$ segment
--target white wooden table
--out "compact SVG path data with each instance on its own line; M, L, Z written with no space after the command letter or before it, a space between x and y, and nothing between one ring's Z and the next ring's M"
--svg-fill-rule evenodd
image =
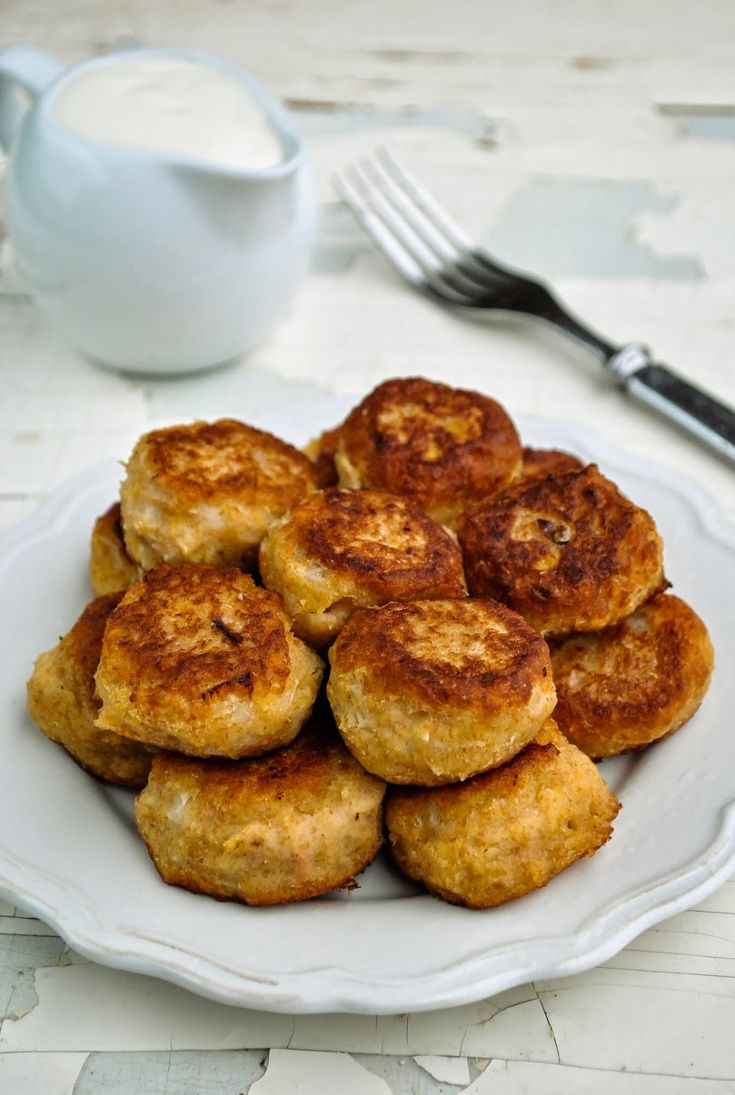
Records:
M6 244L0 254L0 529L14 525L67 476L106 457L124 458L138 434L163 420L234 413L245 419L264 409L299 401L316 390L362 392L389 375L418 373L486 390L511 408L595 424L632 452L666 463L703 486L735 518L735 473L613 390L583 354L528 325L464 323L430 305L399 284L330 195L329 173L380 142L390 146L500 256L549 276L574 308L613 338L643 340L681 371L735 403L735 9L729 0L672 5L671 0L530 0L519 4L369 0L226 3L213 0L133 0L122 7L71 0L2 0L1 44L32 43L70 62L127 41L191 46L225 54L257 71L298 113L323 185L324 221L315 267L287 321L249 360L203 377L166 381L127 378L92 367L55 342L14 277ZM292 1017L242 1011L207 1001L165 983L96 966L73 954L47 926L0 902L0 1091L2 1095L274 1093L418 1093L702 1095L735 1092L735 881L697 907L647 932L600 968L573 978L524 986L490 1000L450 1011L391 1017ZM727 667L733 650L718 650L719 664Z

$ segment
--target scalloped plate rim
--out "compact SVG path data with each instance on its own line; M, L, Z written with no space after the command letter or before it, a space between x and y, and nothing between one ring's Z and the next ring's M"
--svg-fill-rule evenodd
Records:
M483 971L500 955L517 950L512 944L481 955L469 954L457 963L399 979L389 974L367 976L325 964L302 972L275 970L272 977L230 971L204 953L192 954L167 941L119 930L113 923L92 922L85 932L71 900L30 863L11 863L12 855L0 846L0 895L41 917L84 956L121 969L157 976L226 1003L277 1011L307 1012L339 1011L384 1013L462 1005L533 979L558 977L586 970L609 958L648 927L695 904L715 890L735 869L735 802L731 802L724 810L716 836L697 858L670 877L655 880L655 884L615 902L573 936L549 937L536 941L530 961L519 956L513 969ZM707 532L735 553L735 528L714 499L677 471L674 484L670 468L648 461L643 469L639 459L586 425L526 415L515 416L523 433L591 453L644 480L660 482L670 495L686 499ZM102 480L120 474L118 465L111 462L88 469L57 487L32 515L0 537L0 582L6 577L15 553L40 533L50 536L56 522L66 520L85 489L93 492ZM346 398L325 396L314 402L315 408L348 406ZM282 415L278 410L255 418L256 423L267 428ZM550 945L553 952L544 964L535 957L537 948ZM303 405L298 414L309 416ZM625 916L632 905L637 911Z

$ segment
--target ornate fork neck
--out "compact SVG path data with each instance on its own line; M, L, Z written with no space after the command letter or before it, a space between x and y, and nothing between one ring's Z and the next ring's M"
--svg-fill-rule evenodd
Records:
M542 282L531 279L526 275L508 272L512 280L508 283L514 287L517 301L511 305L512 309L540 319L580 343L593 352L607 368L612 359L616 358L626 347L621 348L610 342L587 325L578 320L573 314L560 304L553 292ZM488 301L488 307L503 307L503 304Z

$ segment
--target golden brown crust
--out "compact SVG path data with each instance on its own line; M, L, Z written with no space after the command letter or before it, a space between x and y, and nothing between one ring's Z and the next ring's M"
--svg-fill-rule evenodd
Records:
M462 783L436 789L390 788L386 806L386 819L391 851L400 869L445 900L473 908L488 908L521 896L544 885L580 857L592 854L609 839L619 804L592 762L561 736L552 719L548 721L535 740L506 765Z
M424 590L431 596L461 597L465 592L463 582L461 552L455 540L443 529L407 500L380 492L366 490L357 492L333 489L316 496L317 502L309 506L309 500L293 512L291 522L297 525L308 553L338 575L359 576L360 582L383 600L404 599L409 595L418 600Z
M148 570L162 561L173 563L196 561L219 565L253 565L258 545L269 526L314 488L314 466L305 454L280 439L232 419L222 419L212 423L200 422L153 431L140 438L132 453L121 489L122 516L126 547L131 557Z
M136 801L136 822L159 872L166 882L220 897L237 899L252 905L270 905L303 900L346 885L375 857L383 841L382 818L383 782L363 771L335 735L306 730L290 745L255 761L205 762L168 755L157 760L147 787Z
M137 789L145 784L155 751L144 745L94 726L100 704L95 691L94 675L97 668L106 621L123 594L118 593L98 597L87 606L75 624L54 649L39 656L28 684L28 708L31 716L46 736L66 749L82 768L104 780Z
M157 475L181 498L192 505L203 501L216 504L223 494L229 497L253 497L264 490L271 494L275 505L284 512L311 485L312 471L307 457L288 443L270 434L233 419L221 419L212 423L200 422L152 431L141 438L151 465ZM264 451L274 463L272 470L258 455Z
M640 748L678 729L696 712L707 690L715 657L705 625L686 603L671 594L655 595L617 626L594 634L571 636L552 647L552 659L558 695L557 720L565 735L587 754L597 759Z
M218 572L199 563L174 568L163 564L128 592L111 620L104 652L105 674L111 671L115 662L135 684L130 701L146 700L154 708L166 704L172 686L180 689L182 698L193 701L231 683L251 693L257 685L262 688L267 674L275 686L282 687L289 673L287 637L276 596L259 591L250 577L228 567Z
M466 595L461 554L455 539L406 498L370 490L352 491L334 488L312 494L267 534L260 548L260 572L264 585L281 593L298 636L319 646L332 640L355 607L397 600L442 597L462 597Z
M364 766L390 782L436 785L462 779L506 761L527 744L553 709L555 698L548 648L543 640L514 612L492 601L460 599L388 604L379 608L357 609L330 650L331 673L327 691L341 735Z
M471 595L493 597L511 606L544 635L554 636L606 627L631 614L648 596L664 587L661 540L650 515L628 499L592 465L583 470L544 478L519 479L493 498L477 504L464 514L459 533Z
M216 755L234 757L253 755L284 744L294 737L314 702L322 667L319 658L294 637L278 596L257 587L250 577L233 568L216 568L197 563L173 567L163 564L128 591L108 621L96 681L103 704L97 724L160 746L196 756Z
M522 477L527 478L538 476L556 475L571 471L578 471L584 468L583 462L571 454L559 450L524 447L523 452L523 461L520 473Z
M95 521L91 535L89 569L90 582L95 596L124 590L142 577L143 571L128 554L125 546L121 520L120 503L115 503Z
M357 610L329 656L333 667L342 672L358 671L368 666L371 678L384 689L404 697L411 696L417 703L440 704L451 703L461 707L476 707L487 715L499 714L509 702L527 702L538 679L551 671L547 644L518 615L500 603L476 599L388 604L379 608Z
M110 614L117 606L122 598L122 592L120 591L97 597L87 605L63 641L71 669L77 676L90 703L99 706L99 701L96 693L94 677L97 668L105 630Z
M521 447L514 425L499 403L476 392L461 390L420 378L386 380L353 410L341 426L323 436L321 452L328 453L333 447L341 485L350 488L369 487L409 497L438 522L452 525L467 504L496 491L516 474L521 464Z

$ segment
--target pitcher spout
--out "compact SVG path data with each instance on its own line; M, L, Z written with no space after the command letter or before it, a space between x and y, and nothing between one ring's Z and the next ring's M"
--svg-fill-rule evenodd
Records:
M176 157L175 167L247 184L283 179L297 172L302 166L306 157L304 143L292 118L280 102L267 91L256 78L218 59L216 65L228 78L237 80L244 93L243 98L233 106L232 117L226 119L219 135L208 130L200 148L187 155ZM189 52L192 60L202 56Z

